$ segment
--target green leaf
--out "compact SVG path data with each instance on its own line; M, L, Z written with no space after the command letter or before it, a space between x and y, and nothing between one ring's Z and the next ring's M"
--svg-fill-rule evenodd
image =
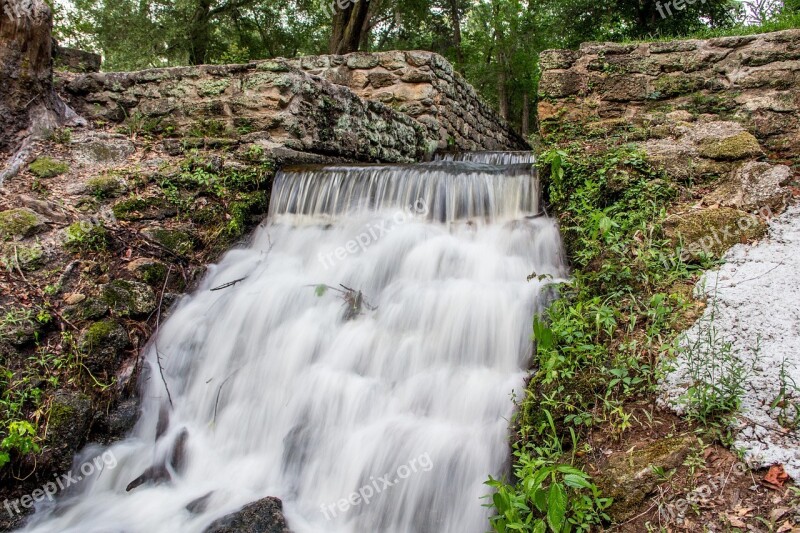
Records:
M563 526L567 503L567 496L565 490L561 484L553 483L550 488L548 499L547 521L553 532L559 533Z
M328 286L324 284L320 284L315 287L315 295L318 297L322 297L327 291L328 290Z

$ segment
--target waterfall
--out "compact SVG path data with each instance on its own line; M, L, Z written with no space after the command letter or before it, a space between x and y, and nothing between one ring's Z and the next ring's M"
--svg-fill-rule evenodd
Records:
M532 355L531 320L548 303L541 273L560 280L566 275L557 223L539 213L537 179L528 154L469 154L417 165L369 165L296 168L275 177L268 216L245 246L230 250L207 274L194 293L181 299L146 350L141 388L142 413L130 436L108 448L88 447L76 458L75 465L106 453L115 461L39 507L25 530L33 532L202 532L212 521L265 496L281 497L290 528L297 533L482 533L488 529L484 480L508 473L508 426L514 410L513 395L521 396ZM151 480L125 491L144 471Z

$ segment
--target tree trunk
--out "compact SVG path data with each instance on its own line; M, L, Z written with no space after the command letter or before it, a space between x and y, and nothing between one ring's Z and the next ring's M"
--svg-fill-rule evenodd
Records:
M529 123L530 109L529 96L527 90L523 95L523 107L522 111L521 132L522 137L527 138L529 131Z
M343 9L336 8L333 20L333 25L329 48L330 54L345 54L358 51L364 31L368 26L368 15L370 2L366 0L358 0L352 1Z
M449 5L450 3L451 16L453 28L453 44L455 49L456 59L458 64L462 66L463 62L462 41L460 25L461 23L458 5L458 0L450 0Z
M0 150L5 151L12 149L20 142L37 117L47 118L47 111L57 111L57 100L52 87L52 13L43 0L0 0L0 79L4 80L0 86Z
M0 0L0 102L0 153L13 154L5 162L5 169L0 172L0 182L13 175L26 163L30 153L33 140L46 132L70 122L75 125L86 123L63 103L53 89L53 66L52 13L44 0Z
M508 101L508 92L506 70L506 64L504 55L500 54L498 57L498 72L497 91L499 114L503 119L508 120L508 115L509 104Z
M189 62L193 65L200 65L205 63L208 55L208 45L210 38L210 34L211 0L200 0L197 5L190 21L188 31L188 35L190 47L189 54Z

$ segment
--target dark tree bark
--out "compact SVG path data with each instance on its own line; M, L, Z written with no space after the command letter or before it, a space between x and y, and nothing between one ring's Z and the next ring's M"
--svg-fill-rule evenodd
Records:
M208 46L211 35L211 12L212 0L199 0L196 6L189 24L188 30L189 48L189 62L193 65L205 64L208 54Z
M365 31L369 26L369 19L370 3L366 0L358 0L354 2L350 0L344 8L340 9L337 4L333 20L333 26L328 50L332 54L345 54L358 51ZM340 5L344 4L347 0L341 0Z
M529 126L530 108L529 95L527 91L523 95L523 101L522 118L521 123L520 132L523 137L527 139L529 132Z
M458 0L449 0L449 5L451 13L451 17L453 26L453 44L455 49L456 59L459 65L463 64L462 39L460 26L461 22L459 9Z
M28 158L32 141L46 132L66 124L86 124L58 97L53 88L53 59L52 12L43 0L0 0L0 92L0 152L12 153L0 175L0 184L6 178L15 174Z
M43 0L0 0L0 77L3 81L0 85L0 150L6 151L17 146L27 132L36 121L53 122L51 115L57 116L64 107L53 91L52 80L52 13Z

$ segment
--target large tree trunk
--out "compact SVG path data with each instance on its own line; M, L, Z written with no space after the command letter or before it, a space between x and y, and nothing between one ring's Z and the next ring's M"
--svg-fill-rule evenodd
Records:
M459 65L463 65L462 39L460 26L461 22L458 3L458 0L450 0L449 4L450 8L453 28L453 43L455 50L456 60Z
M208 53L208 45L211 35L211 30L210 26L211 18L211 0L200 0L196 6L189 24L187 31L190 45L189 56L189 60L190 64L195 65L205 64Z
M46 132L63 125L69 120L80 123L81 119L60 100L53 88L52 65L53 61L52 14L44 0L0 0L0 92L0 153L16 153L6 161L6 168L0 174L0 183L7 177L16 173L27 160L32 140Z
M333 25L329 48L330 54L345 54L358 51L365 29L368 28L368 16L370 4L367 0L358 0L354 2L352 1L343 9L336 9L333 20Z

